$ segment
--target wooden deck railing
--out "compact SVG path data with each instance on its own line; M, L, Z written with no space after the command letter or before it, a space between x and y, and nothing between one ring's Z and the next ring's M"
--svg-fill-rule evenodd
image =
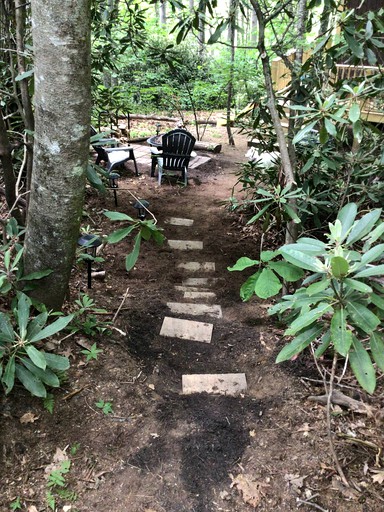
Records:
M343 64L338 64L335 79L341 80L345 79L345 80L357 77L368 77L380 72L380 68L373 66L355 66ZM271 64L272 78L275 85L275 90L283 93L290 81L290 71L281 58L275 58ZM370 122L379 123L384 123L384 101L379 102L373 99L368 99L361 102L362 117ZM293 60L294 56L294 51L287 55L288 60ZM304 52L304 62L310 56L310 52Z

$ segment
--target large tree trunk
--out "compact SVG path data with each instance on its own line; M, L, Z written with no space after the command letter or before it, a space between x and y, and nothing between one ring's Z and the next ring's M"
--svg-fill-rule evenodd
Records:
M65 298L79 234L85 185L85 172L89 154L90 104L90 0L51 0L47 2L32 0L32 18L35 61L35 140L33 170L25 246L25 268L27 273L52 268L52 274L40 282L39 286L33 293L34 297L55 309L60 308Z

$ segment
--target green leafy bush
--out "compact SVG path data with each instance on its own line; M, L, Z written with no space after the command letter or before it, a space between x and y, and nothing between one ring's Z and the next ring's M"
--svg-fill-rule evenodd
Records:
M10 393L17 379L32 395L45 398L47 394L47 387L59 387L60 383L57 373L67 370L69 366L69 361L67 357L45 352L40 346L41 341L57 333L63 329L71 322L73 315L59 317L52 323L47 325L49 314L46 310L34 317L31 317L31 309L32 303L30 298L22 292L18 292L11 316L0 311L0 378L6 394Z

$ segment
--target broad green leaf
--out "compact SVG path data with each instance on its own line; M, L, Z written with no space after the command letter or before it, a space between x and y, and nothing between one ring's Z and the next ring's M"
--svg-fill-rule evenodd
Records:
M372 227L373 227L380 217L381 213L381 208L379 209L375 209L366 214L360 219L356 222L351 230L347 239L347 244L352 244L362 238L371 231Z
M141 233L139 232L135 237L135 241L133 251L127 255L126 258L125 265L127 273L128 272L134 267L137 261L139 255L141 243Z
M73 314L59 318L51 324L44 328L29 340L30 342L34 343L43 339L51 336L55 334L63 329L73 320L74 314Z
M354 223L357 213L357 205L354 203L348 203L342 208L338 214L337 219L341 220L342 226L342 230L340 239L341 243L347 236L350 229Z
M25 358L22 358L21 361L26 368L40 380L45 384L51 387L59 387L60 383L59 379L53 371L48 368L42 369L35 366L32 362Z
M0 312L0 336L2 340L7 342L11 342L15 341L15 334L9 316L2 312Z
M26 71L20 74L15 77L15 81L21 81L32 76L34 73L34 69L32 69L27 71Z
M325 290L330 287L330 281L327 279L321 279L323 280L314 283L308 286L306 289L308 296L316 295L317 294Z
M282 277L285 281L290 282L294 282L300 279L305 275L302 269L287 262L281 261L276 262L269 262L269 267Z
M374 293L373 292L370 296L370 299L373 304L384 311L384 298Z
M384 222L381 222L377 227L364 238L370 245L375 242L384 235Z
M359 143L362 141L363 135L363 125L361 121L359 120L352 124L352 127L353 135L357 142Z
M369 276L383 275L384 273L384 264L380 264L382 265L372 265L361 271L360 271L354 275L354 278L371 277Z
M114 221L123 221L138 222L135 220L131 217L123 213L111 211L107 211L103 214L111 220Z
M360 341L353 335L352 349L349 354L350 365L359 383L362 387L365 390L370 394L374 392L376 385L376 377L374 368L370 357Z
M322 302L315 308L311 310L307 313L301 315L291 323L289 328L285 331L285 335L294 335L306 327L312 324L326 313L330 313L332 311L332 307L328 303Z
M346 278L343 282L345 286L365 294L372 293L372 288L366 284L360 281L354 279L348 278Z
M294 249L294 243L290 246L284 246L280 248L280 252L283 256L285 260L300 268L302 268L316 272L321 272L323 269L323 265L319 259Z
M303 243L300 241L295 242L297 243L284 245L283 248L286 248L302 252L302 253L307 254L311 256L319 256L323 254L324 253L324 249L317 244Z
M55 371L64 371L68 369L69 369L70 365L68 358L64 356L59 355L46 352L44 353L47 365L49 368Z
M353 103L350 108L349 113L349 117L350 121L354 123L358 121L360 118L360 107L358 103Z
M31 301L28 296L23 293L19 293L18 296L17 311L17 315L19 331L20 338L23 340L25 339L29 317Z
M262 251L260 255L260 257L261 261L266 262L270 261L271 260L279 254L279 252L277 251L272 251L268 250L266 251Z
M357 58L362 59L364 56L363 46L351 35L344 31L344 36L348 46L352 52Z
M255 223L258 219L262 217L266 211L270 208L271 204L270 201L268 204L264 206L261 210L248 221L247 224L248 225Z
M44 271L39 271L31 273L27 275L23 276L18 280L20 281L29 281L41 279L51 274L52 274L53 271L51 270L42 270Z
M48 318L48 312L44 311L30 321L28 325L26 338L29 340L35 336L39 333L46 323Z
M290 359L301 352L307 347L318 337L319 337L324 327L320 325L316 325L301 333L280 351L277 357L275 362L279 363Z
M293 208L288 204L284 204L283 207L283 208L289 217L292 219L294 223L298 224L302 221L301 220Z
M16 364L15 372L17 377L23 385L32 395L45 398L47 393L44 384L34 375L28 370L24 367L18 364Z
M229 271L241 271L245 269L253 266L259 264L259 260L253 260L247 257L242 257L237 260L237 262L231 267L227 267L228 272Z
M314 238L302 237L301 237L297 240L297 244L301 244L300 245L304 244L310 248L311 250L316 251L316 255L320 255L319 254L326 249L326 245L321 241Z
M322 337L320 345L319 345L315 351L315 357L318 358L322 356L326 351L329 347L331 342L331 334L329 329Z
M35 365L43 370L46 368L47 363L43 352L38 351L33 345L25 345L25 350L28 356L34 364Z
M277 295L282 287L280 281L274 273L274 272L267 268L262 270L262 271L255 285L254 291L259 298L265 299Z
M349 317L353 321L354 325L368 334L372 333L380 323L380 319L365 306L357 302L350 301L346 307Z
M297 144L298 143L305 138L306 135L314 128L317 123L317 120L310 123L300 130L295 136L292 141L293 144Z
M327 118L324 119L325 125L325 129L327 130L328 134L334 137L338 134L337 133L335 125Z
M373 359L379 368L384 372L384 340L381 334L377 332L373 332L370 337L370 344L371 352Z
M247 279L243 284L240 289L240 296L243 301L247 301L254 295L256 283L262 271L258 271Z
M348 261L344 258L340 256L336 256L332 258L331 259L331 266L332 274L335 278L339 279L346 276L348 273L349 269L349 265Z
M373 247L364 254L363 254L361 258L361 262L364 266L365 265L372 262L377 260L383 258L384 252L384 244L380 244Z
M119 242L131 233L136 227L135 225L131 225L131 226L124 228L119 229L108 235L107 239L108 243L114 244Z
M9 359L4 370L4 372L2 376L2 381L4 384L6 388L6 394L7 394L13 389L15 377L15 355L12 355Z
M335 310L334 314L331 321L331 339L337 352L346 358L352 343L352 332L347 329L347 314L344 308L340 308Z

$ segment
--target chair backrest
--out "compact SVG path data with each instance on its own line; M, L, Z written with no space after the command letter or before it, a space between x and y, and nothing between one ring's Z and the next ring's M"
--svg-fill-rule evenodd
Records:
M167 133L162 136L162 149L163 169L166 170L176 171L188 167L190 156L196 141L195 137L184 129L176 129Z

